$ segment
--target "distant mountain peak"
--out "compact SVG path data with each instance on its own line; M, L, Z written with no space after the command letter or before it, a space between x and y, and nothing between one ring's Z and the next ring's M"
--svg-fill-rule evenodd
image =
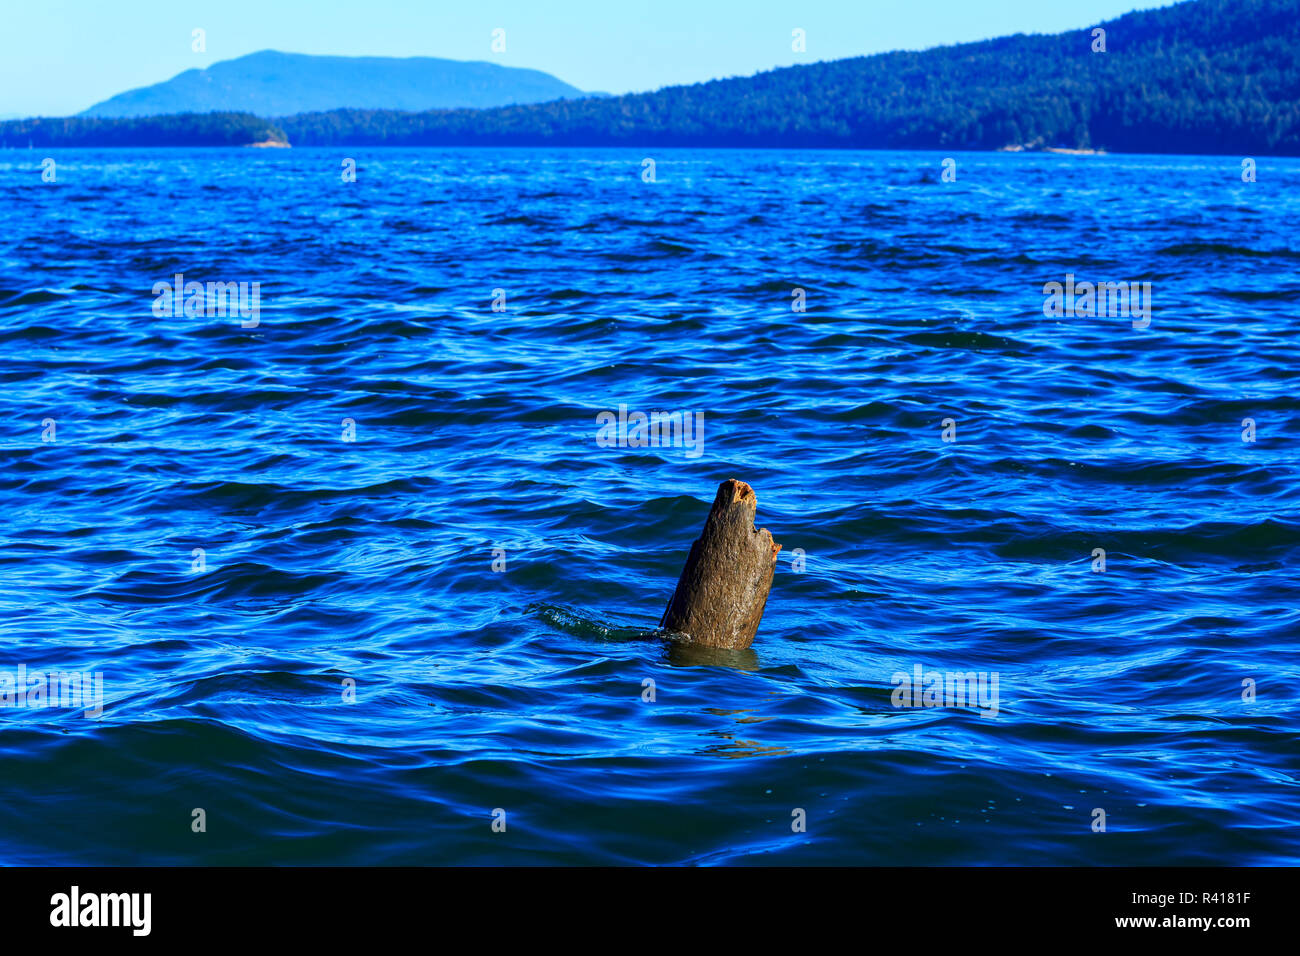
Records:
M460 61L429 57L358 57L300 54L268 49L181 72L165 82L120 93L85 110L81 116L115 118L183 113L242 112L271 117L348 108L411 111L459 108L482 108L535 103L586 96L582 91L544 72L483 61Z

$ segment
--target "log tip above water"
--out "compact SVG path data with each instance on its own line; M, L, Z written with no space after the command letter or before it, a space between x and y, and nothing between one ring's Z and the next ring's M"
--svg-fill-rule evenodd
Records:
M768 530L756 528L757 494L747 482L728 478L719 487L700 538L694 543L660 625L680 638L697 644L734 650L748 648L755 637L766 603L781 545L776 543Z

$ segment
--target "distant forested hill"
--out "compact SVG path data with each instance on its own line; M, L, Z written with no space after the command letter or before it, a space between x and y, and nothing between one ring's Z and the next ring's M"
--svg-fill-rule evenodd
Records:
M341 108L379 108L413 111L454 108L483 108L584 96L583 92L546 73L492 63L421 57L404 58L323 56L267 51L215 63L204 69L190 69L165 82L119 94L86 110L82 115L98 117L128 117L221 111L250 113L265 117Z
M1300 0L1197 0L1157 10L1133 13L1105 24L1106 53L1095 53L1089 28L1053 36L1012 36L979 43L826 62L644 94L477 112L457 111L415 115L348 110L286 118L280 122L294 144L597 144L986 149L1021 144L1159 152L1300 152Z
M1090 28L1052 36L1017 35L979 43L818 63L650 93L488 109L417 112L339 110L290 116L275 121L294 145L585 145L988 149L1019 145L1159 152L1300 154L1300 0L1193 0L1157 10L1133 13L1103 24L1107 52L1094 52ZM87 130L88 143L105 133Z

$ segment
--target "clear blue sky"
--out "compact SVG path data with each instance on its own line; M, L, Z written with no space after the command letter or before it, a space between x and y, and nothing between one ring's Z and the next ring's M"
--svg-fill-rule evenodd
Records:
M1055 32L1084 27L1134 9L1168 5L1147 0L648 0L144 0L5 0L0 16L0 115L68 115L124 90L163 81L184 70L264 49L321 54L443 57L462 60L482 59L543 70L583 89L619 93L757 72L774 66L983 39L1015 32ZM798 26L807 32L807 53L791 52L791 31ZM491 31L499 27L506 30L506 53L491 53ZM207 53L191 51L191 30L205 29Z

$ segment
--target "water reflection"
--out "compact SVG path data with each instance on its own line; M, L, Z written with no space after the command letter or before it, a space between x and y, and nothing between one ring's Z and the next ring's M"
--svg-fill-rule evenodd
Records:
M731 650L665 640L664 647L664 661L673 666L722 666L747 671L758 671L761 665L757 653L751 648L740 650Z
M695 752L698 756L713 756L729 758L739 758L788 754L793 751L783 747L767 745L760 742L739 737L735 733L724 730L708 731L704 736L718 738L721 742L711 744ZM726 717L734 717L737 724L750 724L761 723L771 718L757 715L755 711L748 709L733 709L705 708L703 712Z

